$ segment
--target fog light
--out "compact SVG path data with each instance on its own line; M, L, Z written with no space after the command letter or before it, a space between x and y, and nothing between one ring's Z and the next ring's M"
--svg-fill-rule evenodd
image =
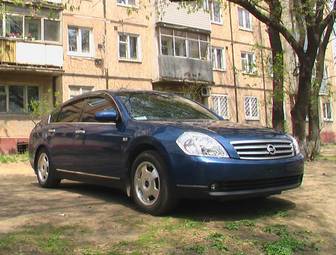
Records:
M210 189L214 191L215 190L217 189L217 184L215 183L213 184L211 184Z

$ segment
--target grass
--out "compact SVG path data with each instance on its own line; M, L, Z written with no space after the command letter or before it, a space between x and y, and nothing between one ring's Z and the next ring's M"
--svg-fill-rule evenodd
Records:
M25 154L0 154L0 164L13 163L23 162L27 162L29 161L29 157L28 153L23 153Z

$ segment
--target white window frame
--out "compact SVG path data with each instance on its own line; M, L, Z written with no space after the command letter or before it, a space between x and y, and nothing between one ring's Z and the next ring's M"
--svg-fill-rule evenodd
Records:
M221 1L211 0L206 0L207 2L206 6L208 7L209 11L209 12L211 23L222 25L223 25L223 21ZM221 20L217 21L213 18L215 17L214 14L215 6L214 2L219 2L219 9L220 19Z
M41 25L41 29L40 40L35 39L35 40L28 39L25 35L25 21L26 17L31 17L31 15L27 15L15 13L2 13L4 14L0 14L2 17L2 31L0 31L0 38L8 38L12 40L23 40L31 42L45 42L49 43L60 44L62 40L61 38L62 36L61 27L62 29L62 24L61 19L53 19L45 17L35 17L33 18L40 19ZM7 15L12 16L18 16L22 17L23 21L22 24L23 26L22 37L15 38L9 37L6 36L6 21ZM44 24L46 20L49 20L59 22L59 40L57 41L53 41L45 40L44 28Z
M245 74L251 75L255 75L257 74L256 61L256 56L254 52L242 51L241 52L241 56L242 72ZM247 68L250 69L250 66L252 66L252 68L251 70L245 70L244 68L243 61L244 59L247 63ZM249 60L248 55L252 55L253 62L252 65L249 63ZM243 54L245 54L245 57L243 57Z
M69 92L69 97L70 99L76 96L82 95L83 93L83 89L90 89L90 91L94 91L95 89L95 87L94 86L86 85L70 85L68 86ZM79 94L74 96L73 97L71 93L72 89L73 88L78 88L79 90Z
M333 115L332 100L330 100L322 102L322 108L323 120L326 122L333 122ZM328 118L328 112L326 111L327 107L326 106L328 103L330 106L330 116L332 117Z
M188 32L186 32L185 42L186 44L186 56L176 56L175 47L175 38L183 38L185 37L176 36L175 34L175 30L177 29L170 28L168 28L173 30L173 35L169 35L163 34L161 32L161 27L159 27L159 49L160 55L164 55L162 53L162 36L167 37L171 37L173 40L173 53L172 57L181 58L190 58L192 59L203 60L205 59L202 59L201 48L201 42L206 43L207 43L207 54L206 61L209 61L211 55L210 48L209 40L209 36L207 34L207 41L201 40L201 36L202 35L198 34L198 39L193 39L188 37ZM198 58L194 58L190 57L189 50L189 41L196 41L198 42L199 54L200 57Z
M127 33L118 33L118 41L117 39L118 45L117 44L118 54L118 59L119 61L136 62L142 62L141 36L139 34ZM130 37L136 37L137 39L137 45L136 43L137 51L137 58L135 59L130 58ZM127 46L126 51L126 58L120 56L120 35L124 35L127 37L126 46Z
M0 84L0 86L5 87L6 101L6 111L4 112L0 112L0 114L25 114L29 112L28 91L28 87L37 87L38 89L38 96L40 99L41 95L40 86L36 85L28 84L30 85L16 84L6 85ZM9 87L14 87L17 86L24 87L24 98L23 102L24 106L24 111L22 112L13 112L9 111Z
M95 56L95 51L93 33L93 29L88 27L81 27L70 25L68 25L67 30L67 39L68 55L71 56L85 57L92 58ZM73 28L78 29L77 37L76 39L77 47L77 51L70 51L69 42L69 28ZM89 32L89 48L90 48L89 52L82 52L82 30L89 30L90 34Z
M238 23L239 29L251 32L253 31L253 24L252 15L245 9L241 7L237 7L238 13ZM239 13L241 10L243 17L243 25L242 27L239 21ZM247 18L249 19L250 27L247 27L247 21L246 23Z
M219 47L217 47L213 46L211 52L212 56L211 57L215 64L215 66L213 66L213 62L212 61L213 70L220 71L226 71L226 57L225 59L226 53L225 48ZM221 59L222 57L222 63L223 67L218 67L218 64L217 51L220 50L222 51Z
M248 120L260 120L259 105L259 101L257 97L255 96L245 96L244 99L244 111L245 119ZM253 116L252 114L253 110L252 112L253 107L251 101L252 103L252 99L256 99L257 116ZM247 116L246 113L246 103L245 105L246 100L249 100L248 107L249 107L250 115L251 116Z
M119 3L118 0L116 0L117 6L125 7L134 8L138 8L137 0L134 1L134 4L129 4L129 0L125 0L126 3L125 4L123 3Z
M212 94L210 98L211 98L211 108L216 114L220 116L225 120L229 120L230 116L229 115L229 99L228 95L220 94ZM226 104L226 114L225 116L221 115L222 110L221 107L220 100L225 100ZM214 105L214 99L216 98L218 99L217 104L218 105Z

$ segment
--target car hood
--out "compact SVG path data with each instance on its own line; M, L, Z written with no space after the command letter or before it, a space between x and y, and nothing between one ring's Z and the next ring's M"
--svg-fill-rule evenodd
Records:
M200 131L204 130L217 133L218 134L225 137L236 137L240 139L244 137L257 138L268 138L283 137L286 135L282 132L272 129L257 125L252 125L236 123L231 122L227 121L205 120L180 121L170 121L150 121L151 123L156 124L171 125L185 130L194 131Z

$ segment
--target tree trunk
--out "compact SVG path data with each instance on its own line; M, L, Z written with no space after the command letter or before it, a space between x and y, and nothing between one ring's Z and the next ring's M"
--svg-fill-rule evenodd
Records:
M284 114L284 72L284 68L283 49L281 40L280 33L269 27L268 31L270 43L272 50L272 55L273 89L273 97L272 120L273 128L278 130L285 131Z
M298 91L296 95L294 107L291 112L292 117L293 131L294 136L296 137L300 145L301 152L307 157L306 136L306 117L308 112L308 108L311 91L311 80L312 70L314 63L314 58L305 57L307 58L300 59L299 78Z

